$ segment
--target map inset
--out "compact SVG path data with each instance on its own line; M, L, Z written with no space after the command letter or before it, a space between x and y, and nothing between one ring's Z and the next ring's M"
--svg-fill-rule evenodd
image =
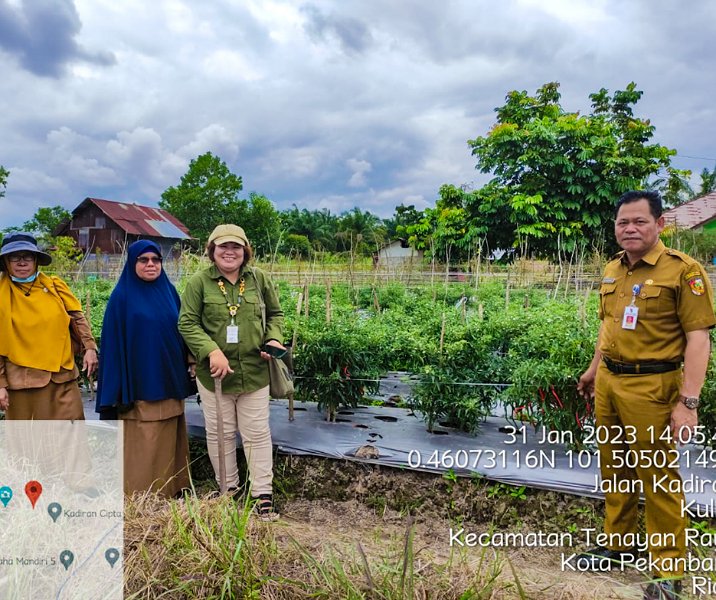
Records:
M0 598L31 598L35 600L92 600L96 599L119 600L123 598L123 557L122 430L99 422L83 421L4 421L0 422Z

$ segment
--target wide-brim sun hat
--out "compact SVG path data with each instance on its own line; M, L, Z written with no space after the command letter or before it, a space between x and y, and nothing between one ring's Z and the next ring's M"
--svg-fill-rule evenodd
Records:
M248 239L242 227L232 224L223 224L218 226L214 229L209 237L209 243L213 243L216 245L232 242L236 243L242 246L248 246Z
M46 266L52 263L52 257L39 249L35 237L26 232L14 232L5 236L0 247L0 258L7 255L18 252L30 252L34 253L36 257L37 265L42 266ZM4 269L4 261L0 261L0 270Z

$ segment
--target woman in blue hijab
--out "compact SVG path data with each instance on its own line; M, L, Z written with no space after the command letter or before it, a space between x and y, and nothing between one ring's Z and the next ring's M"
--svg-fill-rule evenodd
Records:
M180 300L174 287L163 270L160 247L153 242L141 239L129 247L127 261L117 284L110 297L104 317L101 341L96 411L105 419L120 418L124 423L124 490L127 495L139 491L151 490L167 497L173 497L189 486L187 430L184 415L184 398L189 395L188 351L177 329Z

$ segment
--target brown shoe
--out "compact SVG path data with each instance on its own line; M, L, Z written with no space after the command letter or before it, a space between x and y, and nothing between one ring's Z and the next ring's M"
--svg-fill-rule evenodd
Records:
M679 580L658 580L650 583L645 590L643 598L645 600L679 600L683 597L681 596L682 588L682 582Z
M576 567L581 571L609 571L613 568L620 568L633 562L636 558L636 550L624 551L611 550L602 546L598 546L576 556Z
M255 510L260 520L266 522L272 522L278 520L280 517L279 513L275 510L271 494L262 494L257 499Z

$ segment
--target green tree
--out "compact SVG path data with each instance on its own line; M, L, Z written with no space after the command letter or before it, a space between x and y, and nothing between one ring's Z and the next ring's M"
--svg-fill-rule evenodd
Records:
M0 199L5 196L5 192L7 181L8 175L9 177L9 172L0 164ZM0 230L0 242L2 244L3 234Z
M477 229L468 227L468 219L469 215L466 209L466 200L471 194L464 189L449 184L441 186L435 208L426 208L417 222L404 226L399 226L398 231L407 234L409 244L414 248L426 250L439 260L447 262L463 261L467 256L469 246L480 233ZM416 215L411 215L412 220Z
M179 185L170 187L163 193L159 206L169 212L185 224L193 237L198 238L203 245L212 231L217 224L236 222L236 217L241 215L242 209L246 207L246 201L238 198L238 194L242 189L242 178L232 173L219 157L207 152L192 160L186 174L182 177Z
M244 201L235 204L235 215L231 217L231 221L243 227L256 254L260 256L269 255L275 250L281 236L281 222L279 213L271 201L264 196L251 191L248 202Z
M7 179L10 173L0 164L0 198L3 198L5 195L5 191L7 183Z
M694 191L689 182L691 171L687 170L671 169L666 175L658 177L646 184L645 189L657 191L661 193L665 207L675 207L687 202L695 197Z
M413 204L406 206L402 203L396 207L392 218L383 220L388 238L393 239L401 237L406 237L406 228L419 222L423 216L423 212L417 210Z
M352 211L344 212L339 219L337 237L341 244L344 251L349 251L369 255L376 251L378 246L383 243L386 237L386 231L381 219L368 211L363 212L358 207L354 207Z
M313 252L313 248L308 238L304 235L288 233L282 241L281 248L282 253L286 255L292 254L301 258L309 258Z
M706 168L703 169L700 175L701 179L699 190L695 197L700 197L711 193L716 192L716 164L711 172Z
M30 220L25 222L22 227L23 230L34 233L38 239L41 239L46 241L53 237L55 229L62 223L71 219L71 212L58 205L53 207L45 207L39 208Z
M327 209L310 211L304 208L300 210L294 205L292 209L281 213L282 224L287 233L306 237L310 242L314 250L321 251L335 251L337 246L338 218Z
M505 105L497 108L497 121L488 134L468 141L479 170L493 175L493 179L480 190L467 194L464 199L471 229L485 235L490 247L522 247L540 255L555 256L562 250L572 250L577 244L599 240L605 230L610 232L615 200L626 190L643 188L649 178L665 171L667 181L675 171L669 164L675 150L649 142L655 133L649 120L635 117L633 107L643 95L633 83L611 95L603 88L590 96L592 111L587 115L565 111L560 104L559 83L544 84L533 97L524 92L512 91L507 95Z

